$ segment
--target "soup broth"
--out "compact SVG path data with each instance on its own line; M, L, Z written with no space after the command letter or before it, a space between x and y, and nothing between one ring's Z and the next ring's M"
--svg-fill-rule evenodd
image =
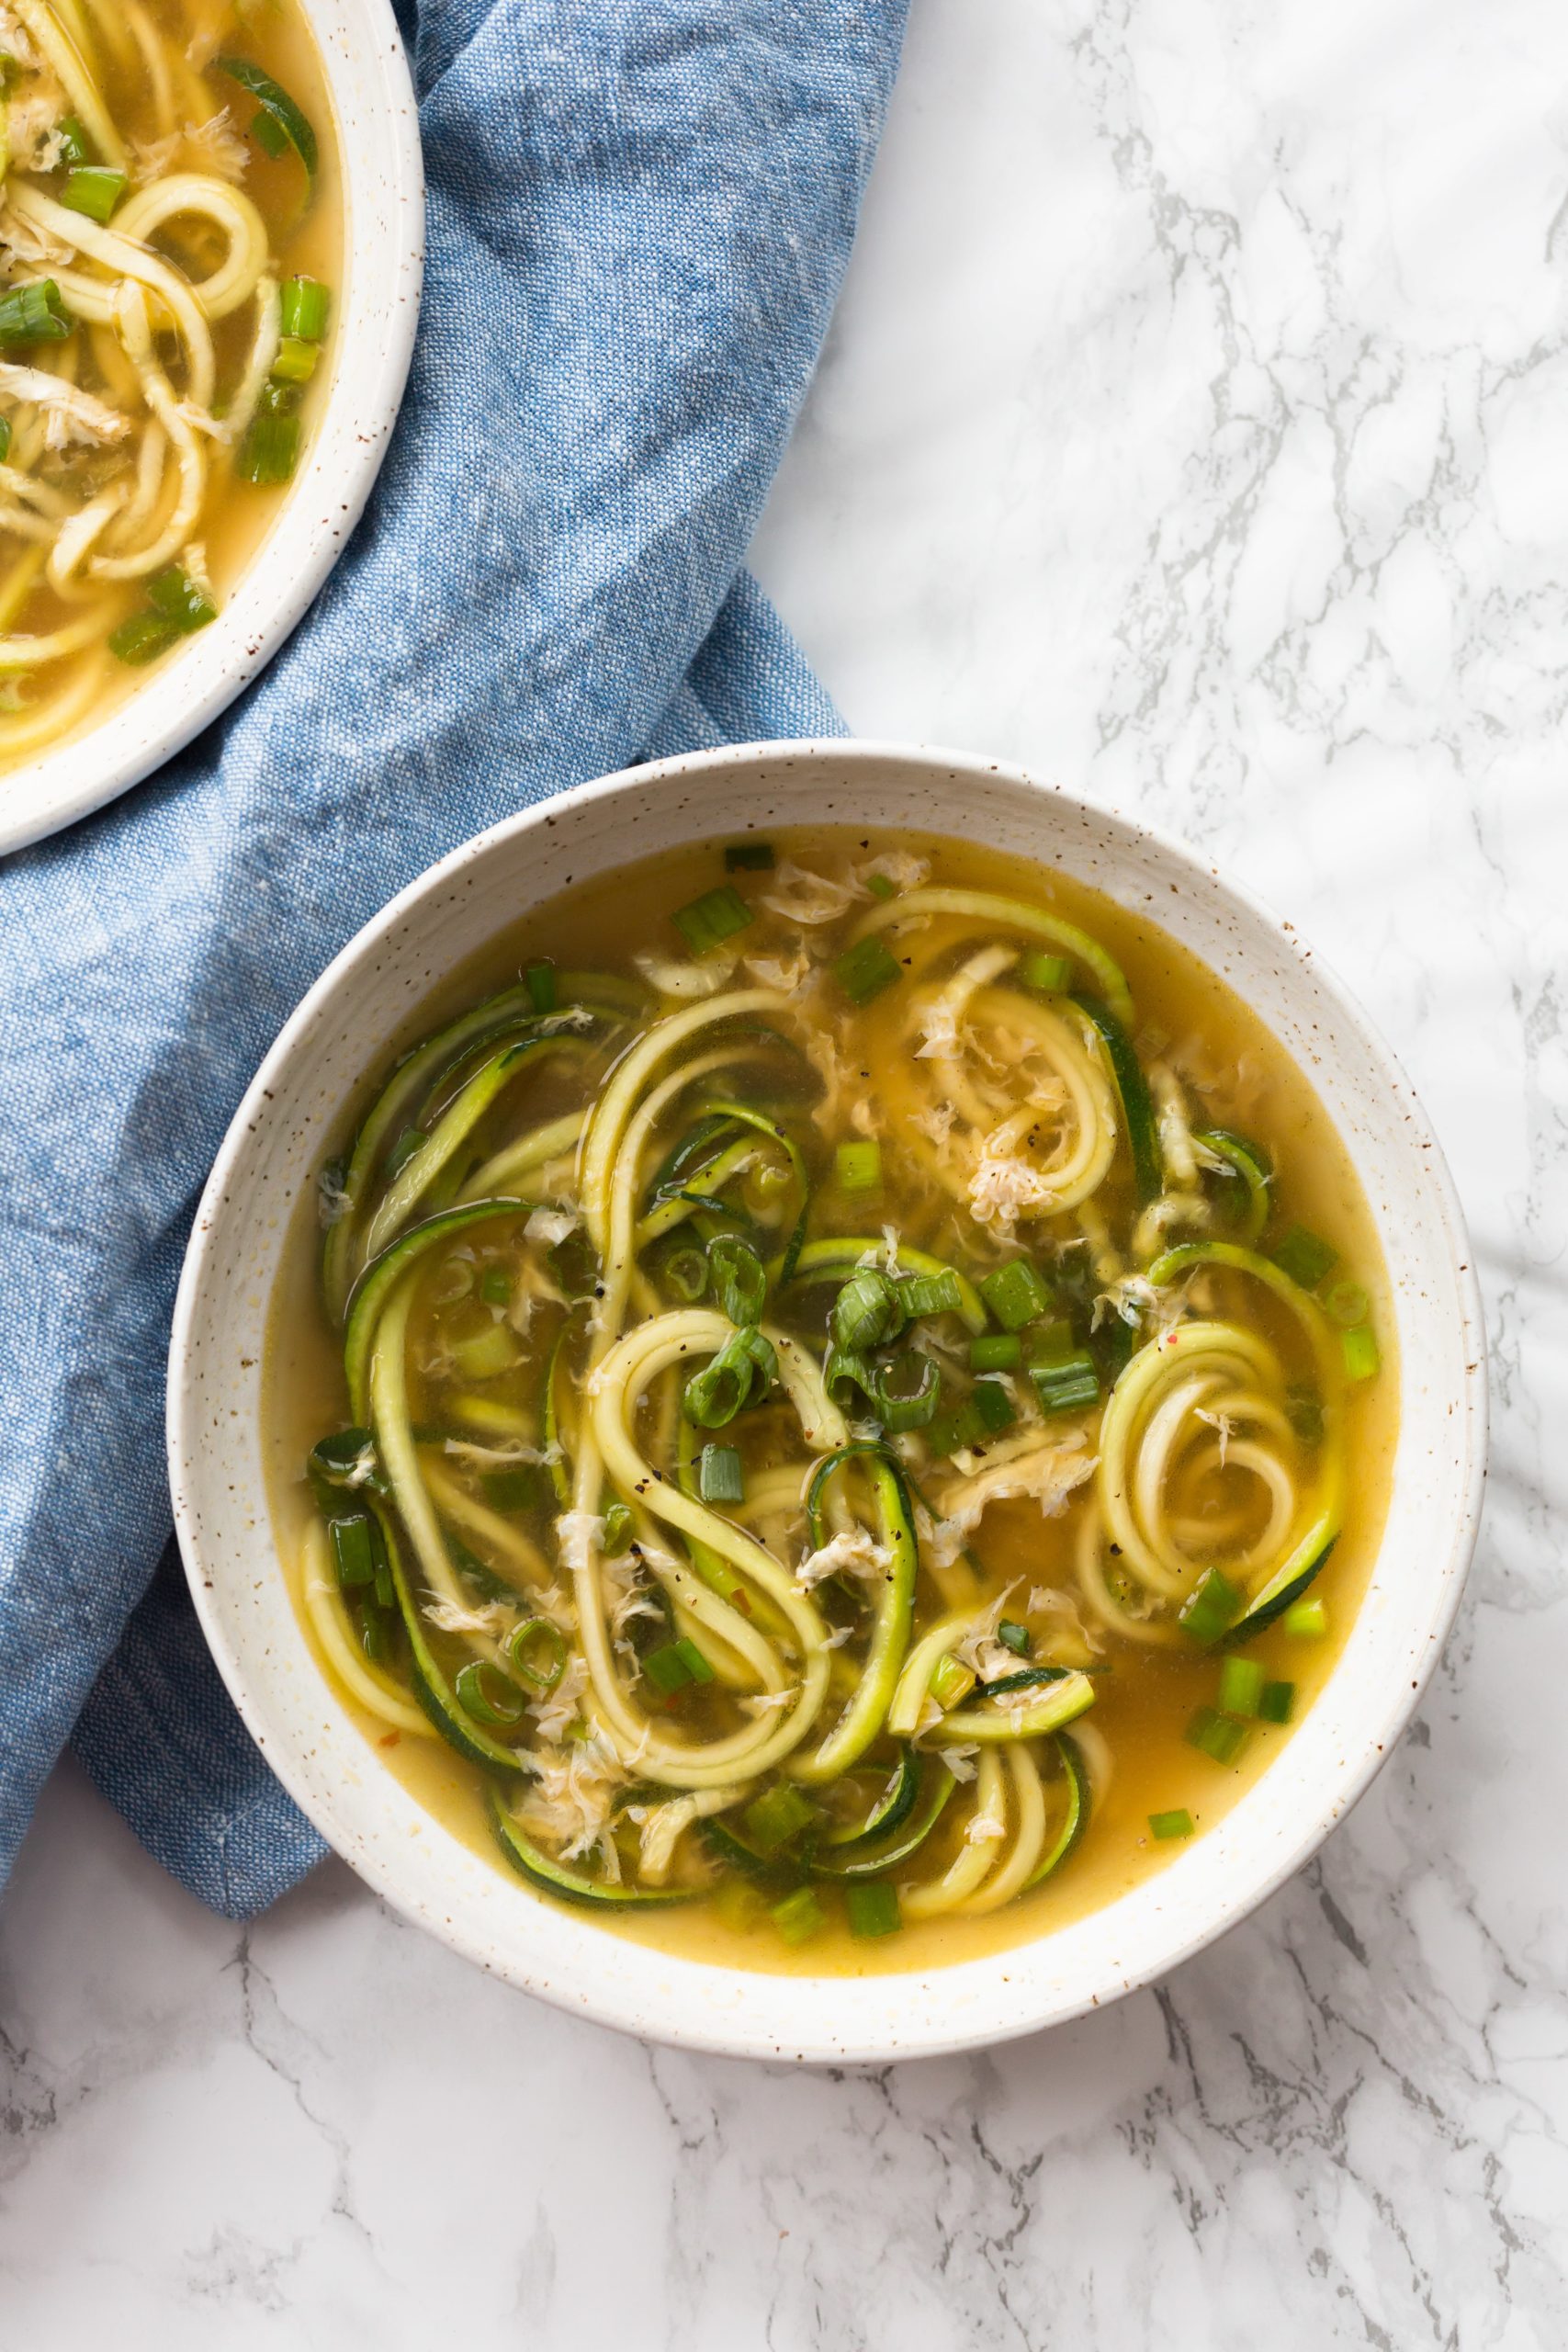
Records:
M1034 1936L1123 1892L1215 1822L1291 1736L1342 1643L1376 1552L1393 1436L1393 1320L1372 1227L1344 1151L1304 1076L1230 989L1149 922L1058 876L949 841L819 831L687 849L560 896L446 991L365 1094L360 1119L291 1236L268 1354L270 1455L280 1548L316 1655L380 1757L451 1830L536 1889L629 1934L729 1966L853 1973L932 1965Z
M335 137L323 77L296 0L0 0L5 178L0 257L0 765L20 762L92 723L220 612L241 569L273 520L325 389L333 290L341 266L341 200Z

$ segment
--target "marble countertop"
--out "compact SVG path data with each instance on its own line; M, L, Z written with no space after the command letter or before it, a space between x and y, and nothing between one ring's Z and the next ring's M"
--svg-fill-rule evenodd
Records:
M1556 2352L1568 2339L1568 1935L1561 1827L1568 1808L1568 1612L1562 1560L1568 1401L1568 21L1558 1L916 0L907 63L832 343L763 526L757 564L857 731L988 747L1199 842L1306 930L1368 1005L1412 1070L1451 1155L1486 1282L1495 1403L1493 1492L1460 1626L1412 1735L1314 1868L1169 1983L1080 2024L993 2053L860 2075L794 2074L639 2048L513 1996L389 1917L335 1863L244 1934L209 1917L164 1879L69 1765L52 1781L0 1920L0 2347L402 2347L443 2340L552 2352L968 2352L1353 2346Z

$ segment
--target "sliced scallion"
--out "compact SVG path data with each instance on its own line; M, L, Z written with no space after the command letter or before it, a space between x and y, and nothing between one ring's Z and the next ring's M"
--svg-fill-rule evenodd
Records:
M744 1500L745 1486L741 1457L738 1448L709 1442L702 1450L699 1464L699 1497L703 1502L712 1505L737 1505Z
M1079 1351L1057 1363L1030 1365L1030 1379L1043 1414L1049 1416L1088 1408L1099 1399L1100 1384L1093 1360L1087 1351Z
M194 633L216 621L218 609L209 591L177 564L169 564L152 577L147 585L148 599L156 612L184 634Z
M972 1341L968 1352L969 1368L976 1373L1013 1370L1022 1363L1022 1342L1016 1333L986 1334Z
M936 1414L941 1394L941 1371L935 1363L918 1350L904 1350L888 1363L873 1367L869 1394L882 1425L890 1433L902 1433L928 1426Z
M722 1312L737 1326L755 1325L760 1319L766 1295L767 1279L762 1261L750 1244L731 1234L719 1234L708 1245L707 1256L716 1299Z
M11 288L0 295L0 346L16 346L66 339L73 330L75 322L65 310L57 283L51 278Z
M903 1279L898 1285L899 1297L906 1317L910 1320L925 1316L962 1311L963 1297L958 1277L953 1272L948 1271L935 1276L919 1276Z
M329 1542L338 1583L345 1591L372 1585L375 1581L377 1560L371 1522L367 1516L359 1515L335 1519L329 1522Z
M1067 990L1074 974L1070 958L1037 952L1023 955L1016 968L1018 978L1028 987L1044 994L1058 994Z
M525 1693L489 1660L473 1660L459 1669L453 1684L459 1703L471 1719L486 1726L510 1728L521 1722L528 1702Z
M129 184L127 174L106 167L88 165L71 169L57 198L62 206L101 224L107 224L124 197Z
M739 1330L705 1369L687 1382L682 1406L688 1419L700 1428L723 1428L747 1402L760 1384L764 1394L776 1375L777 1360L771 1343L752 1326Z
M1276 1724L1288 1724L1292 1718L1295 1686L1290 1679L1266 1681L1260 1694L1257 1713L1261 1720Z
M1164 1840L1185 1838L1194 1834L1194 1825L1190 1812L1184 1808L1178 1808L1148 1815L1149 1829L1156 1839Z
M874 1140L840 1143L835 1152L835 1178L840 1191L851 1193L873 1193L880 1189L882 1182L882 1158L880 1146Z
M845 1913L852 1936L861 1939L879 1938L897 1932L902 1925L897 1887L888 1879L851 1882L844 1889Z
M772 844L764 841L748 841L725 845L725 865L728 871L764 871L773 869L775 864L775 854Z
M1002 1618L997 1626L997 1637L999 1643L1018 1656L1027 1658L1032 1655L1032 1637L1026 1625Z
M1337 1262L1337 1252L1323 1238L1298 1223L1288 1228L1271 1252L1274 1263L1303 1289L1314 1292Z
M283 337L318 344L325 337L331 298L327 286L307 276L296 275L286 280L280 291L280 327Z
M1206 1570L1179 1612L1179 1620L1187 1635L1201 1646L1210 1646L1220 1638L1239 1615L1244 1600L1236 1587L1215 1566Z
M977 1287L995 1318L1009 1332L1015 1332L1047 1311L1052 1303L1051 1291L1037 1269L1028 1259L1018 1258L985 1275Z
M792 1947L799 1945L821 1931L827 1926L827 1917L820 1902L810 1887L800 1887L770 1907L769 1916L784 1942Z
M506 1651L513 1669L523 1682L540 1695L549 1695L560 1683L568 1664L569 1653L564 1634L551 1620L536 1617L523 1621L507 1639Z
M1281 1622L1284 1634L1292 1639L1312 1640L1321 1639L1326 1634L1328 1620L1325 1603L1321 1597L1296 1601L1285 1611Z
M1381 1367L1381 1357L1375 1334L1369 1325L1362 1324L1343 1332L1341 1340L1342 1354L1347 1377L1355 1383L1373 1378Z
M755 920L753 911L732 887L724 885L707 892L672 913L671 920L681 933L694 956L701 956L746 928Z
M1229 1765L1236 1761L1247 1743L1249 1733L1247 1724L1204 1705L1198 1709L1189 1723L1184 1736L1188 1743L1223 1765Z
M844 993L857 1005L864 1005L901 978L901 967L882 939L873 933L856 944L834 961L830 968Z
M830 1310L829 1326L836 1347L849 1353L859 1353L883 1344L897 1335L904 1323L904 1307L894 1281L874 1267L861 1267L840 1290Z
M746 1807L741 1818L748 1837L761 1853L770 1856L778 1852L813 1825L818 1817L817 1807L791 1784L781 1782L756 1798Z
M1225 1657L1222 1664L1216 1704L1222 1713L1243 1718L1253 1718L1258 1713L1264 1683L1264 1671L1261 1664L1255 1660L1234 1655Z

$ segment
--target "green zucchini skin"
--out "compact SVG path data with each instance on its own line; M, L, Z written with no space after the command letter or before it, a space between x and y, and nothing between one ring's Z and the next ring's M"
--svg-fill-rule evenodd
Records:
M1148 1086L1126 1030L1104 1003L1089 994L1074 994L1071 1000L1096 1033L1120 1101L1133 1166L1135 1190L1140 1204L1147 1207L1164 1190L1163 1162Z
M1261 1592L1241 1618L1222 1635L1215 1648L1232 1647L1257 1635L1278 1620L1306 1591L1328 1560L1337 1538L1334 1535L1303 1568L1292 1568L1289 1566Z
M649 1889L622 1885L609 1885L558 1862L532 1844L493 1790L487 1791L487 1805L491 1827L502 1854L514 1870L533 1886L562 1901L596 1911L666 1907L694 1900L696 1889Z
M1087 1767L1078 1745L1065 1732L1055 1735L1055 1744L1069 1790L1064 1824L1054 1845L1043 1854L1025 1884L1024 1893L1038 1885L1062 1867L1074 1854L1088 1826L1091 1804L1091 1792Z
M1247 1213L1242 1228L1243 1239L1249 1244L1257 1241L1266 1225L1270 1208L1269 1190L1273 1173L1260 1149L1247 1137L1229 1129L1199 1130L1192 1140L1225 1161L1244 1184L1247 1194Z
M377 1323L385 1302L399 1281L425 1254L473 1227L505 1216L527 1216L536 1204L521 1199L495 1198L439 1212L400 1235L362 1272L350 1295L344 1336L344 1369L350 1398L355 1412L368 1413L368 1371Z
M807 1495L807 1522L813 1545L820 1544L824 1533L818 1502L828 1479L846 1461L857 1455L866 1458L876 1490L883 1540L890 1555L889 1569L877 1598L869 1651L859 1687L813 1757L791 1761L791 1775L810 1784L836 1778L858 1761L882 1730L909 1643L919 1561L919 1543L908 1489L897 1459L880 1445L856 1442L825 1457L815 1473Z
M458 1702L454 1689L430 1650L389 1515L372 1503L387 1550L399 1611L410 1646L412 1692L439 1734L456 1751L490 1772L513 1779L524 1769L513 1750L489 1737L482 1727L469 1719Z
M873 1839L886 1838L900 1827L913 1810L919 1792L921 1774L920 1758L909 1742L901 1742L899 1758L884 1792L873 1806L865 1821L857 1828L829 1835L823 1842L826 1847L841 1852Z
M701 1834L716 1860L749 1877L772 1883L791 1884L800 1883L802 1873L799 1864L792 1860L765 1856L751 1846L721 1818L715 1817L701 1823Z
M814 1877L834 1881L851 1881L879 1876L908 1860L931 1835L959 1783L942 1759L932 1757L922 1770L919 1802L901 1827L888 1836L833 1853L818 1851L809 1857L808 1866Z

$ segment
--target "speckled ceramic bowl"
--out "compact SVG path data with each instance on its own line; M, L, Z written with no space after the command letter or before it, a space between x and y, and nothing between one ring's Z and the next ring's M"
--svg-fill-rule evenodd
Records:
M399 1910L488 1969L566 2009L663 2041L767 2058L879 2061L984 2044L1068 2018L1159 1976L1222 1934L1302 1866L1368 1784L1413 1712L1452 1618L1474 1537L1485 1446L1482 1322L1465 1235L1439 1151L1407 1081L1364 1019L1298 936L1177 844L1000 766L951 752L860 742L739 747L638 769L586 786L470 842L407 890L336 959L288 1023L237 1113L203 1200L178 1296L171 1363L169 1448L175 1513L197 1607L232 1697L282 1781L340 1854ZM460 960L563 886L646 853L742 828L831 820L954 831L1061 868L1155 918L1236 987L1313 1077L1360 1174L1393 1273L1401 1368L1401 1426L1388 1529L1367 1600L1325 1690L1256 1787L1170 1866L1099 1913L1003 1954L895 1980L806 1979L716 1969L641 1948L533 1894L443 1831L377 1762L325 1684L296 1622L276 1559L258 1430L265 1316L292 1206L318 1167L342 1106L404 1017Z
M101 721L0 777L0 855L46 836L111 801L175 755L265 667L308 608L343 549L375 481L401 400L417 321L423 249L423 187L416 106L402 44L389 0L299 0L317 42L337 120L345 203L344 264L337 307L330 393L274 526L242 575L218 620L181 647Z

